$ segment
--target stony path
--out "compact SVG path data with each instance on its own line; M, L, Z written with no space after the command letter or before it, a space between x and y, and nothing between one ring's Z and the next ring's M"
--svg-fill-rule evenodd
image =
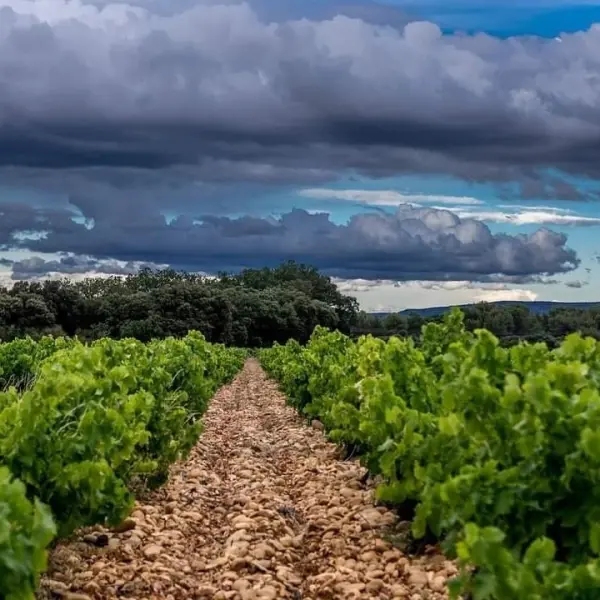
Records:
M395 523L393 514L373 505L371 491L359 483L364 471L355 461L340 461L338 450L316 429L306 427L256 362L250 360L236 380L216 395L205 418L206 429L187 462L174 466L169 482L136 508L120 533L99 531L82 533L79 539L59 546L52 554L49 575L44 581L40 597L61 597L73 600L118 598L164 600L204 599L217 600L253 600L380 599L439 600L446 598L445 581L455 570L454 565L437 554L410 561L387 541L386 531Z

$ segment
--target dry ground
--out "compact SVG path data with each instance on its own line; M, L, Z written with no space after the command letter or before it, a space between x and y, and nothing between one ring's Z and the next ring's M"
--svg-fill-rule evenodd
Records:
M439 600L447 598L445 582L455 571L454 564L435 554L409 559L387 540L396 519L392 513L373 504L372 489L359 483L364 471L356 461L341 461L336 446L326 441L321 431L306 426L255 361L249 361L238 377L215 396L205 418L205 431L188 460L173 467L169 483L138 505L119 533L100 530L82 533L74 540L62 544L52 553L50 569L39 596L77 600L127 598L134 600L166 599L255 600L380 599Z

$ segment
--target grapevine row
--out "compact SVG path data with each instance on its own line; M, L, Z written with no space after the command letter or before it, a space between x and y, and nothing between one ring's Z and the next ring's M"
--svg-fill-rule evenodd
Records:
M161 484L167 476L169 464L189 453L203 428L200 419L216 389L232 379L244 360L244 352L207 343L201 334L191 332L186 338L155 341L145 344L135 340L100 340L89 345L65 339L20 340L0 345L0 376L8 386L0 395L0 600L24 600L33 598L40 572L45 568L46 548L55 536L67 536L77 528L97 524L116 525L131 511L136 490Z
M452 311L442 323L425 325L419 341L394 337L385 342L366 335L355 342L340 333L317 328L305 348L293 341L261 352L261 361L296 407L309 418L320 418L331 439L350 447L374 475L380 475L385 483L377 489L380 500L411 511L413 537L439 539L447 553L461 562L461 575L451 583L451 592L480 600L593 600L600 594L600 342L572 334L554 351L541 344L522 343L507 350L487 331L466 332L461 311Z

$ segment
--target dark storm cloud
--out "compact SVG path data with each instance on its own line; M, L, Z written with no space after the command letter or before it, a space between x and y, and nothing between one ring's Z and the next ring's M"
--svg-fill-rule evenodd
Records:
M26 234L32 232L42 232L50 229L54 234L61 234L73 227L72 213L63 210L49 209L38 209L22 204L12 203L0 205L0 249L7 249L14 245L16 233Z
M588 282L579 280L572 280L574 281L569 281L565 283L566 286L572 288L576 289L580 289L589 284Z
M479 280L486 283L509 285L523 285L527 284L546 285L552 286L560 283L559 280L545 276L534 274L520 275L493 274L482 278Z
M575 252L566 246L566 236L543 229L528 235L495 235L480 221L460 218L450 211L431 209L401 208L394 214L366 213L353 216L346 225L335 225L325 213L311 214L297 209L280 217L266 219L247 217L236 219L207 216L197 219L181 216L168 223L159 215L140 215L135 219L118 223L98 220L91 229L73 222L54 231L49 228L51 217L36 226L47 233L43 238L22 240L19 245L37 252L65 252L88 257L168 264L175 268L213 272L217 270L268 265L291 259L312 264L332 275L347 278L408 280L418 279L491 281L495 279L530 280L531 276L568 272L580 264ZM32 269L51 270L48 266L34 263ZM80 263L71 258L73 268L79 269ZM4 231L4 237L10 236L15 231Z
M136 136L134 131L125 137L120 131L114 131L112 139L105 141L106 132L100 131L97 126L59 127L56 131L50 132L43 126L22 128L12 125L4 125L0 131L0 164L55 169L87 167L100 164L106 167L136 167L150 169L156 169L166 167L183 160L184 156L178 156L176 152L169 153L167 149L144 149L142 144L143 136Z
M71 255L62 257L57 260L47 260L36 256L14 261L6 260L1 264L12 267L12 279L16 280L37 279L53 273L67 276L81 274L127 275L136 273L143 268L158 269L159 265L152 263L139 263L131 262L123 263L113 260L99 260L89 257Z
M586 192L578 188L569 182L551 176L547 176L543 178L534 178L528 177L521 179L519 187L519 196L524 199L529 200L550 200L555 199L571 201L579 201L593 199L598 197L592 192ZM503 193L503 198L514 198L514 193Z
M159 170L168 166L210 171L210 165L219 164L221 180L245 169L249 180L301 178L307 174L326 176L347 168L377 176L406 171L450 172L473 178L509 179L548 165L575 173L597 175L600 137L600 84L595 76L600 66L600 28L564 37L563 41L532 39L497 40L484 35L443 37L433 23L412 23L400 28L378 26L342 15L325 21L266 21L275 3L256 12L247 4L189 1L157 14L159 3L85 5L0 0L0 104L0 165L60 169L95 165ZM375 4L347 2L344 9L328 4L330 13L378 10ZM327 17L318 4L314 2L315 18Z

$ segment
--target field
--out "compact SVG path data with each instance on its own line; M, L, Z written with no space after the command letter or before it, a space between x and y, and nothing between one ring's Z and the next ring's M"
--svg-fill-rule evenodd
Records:
M372 474L381 476L378 498L412 520L412 534L416 540L440 541L448 556L457 556L464 567L460 577L451 583L451 590L478 599L597 599L600 587L600 395L600 345L595 339L571 335L553 352L543 344L520 344L508 349L500 347L497 339L484 329L469 333L463 327L463 314L455 309L439 324L426 324L417 345L411 339L391 338L388 342L366 337L354 342L342 334L319 329L305 348L293 342L263 352L263 362L299 411L322 422L330 437L357 454Z
M0 346L0 365L5 383L14 383L0 397L0 597L9 600L31 599L46 561L45 549L55 536L65 537L82 527L97 524L119 524L133 508L135 490L151 488L165 481L170 463L188 454L196 442L202 428L201 418L211 397L220 386L230 381L242 365L244 352L207 344L201 335L192 333L182 340L169 339L144 344L134 340L101 340L88 346L66 339L16 340Z
M319 327L305 347L293 341L257 352L261 365L243 351L208 344L200 334L151 342L100 340L87 346L68 339L17 340L0 346L0 364L6 390L0 398L0 599L17 600L59 596L72 600L115 598L311 599L324 598L441 599L451 596L484 600L593 600L600 590L600 344L592 338L569 335L557 349L527 342L505 349L487 330L465 331L462 312L452 310L441 323L427 323L419 340L395 337L385 341L366 336L357 340Z

